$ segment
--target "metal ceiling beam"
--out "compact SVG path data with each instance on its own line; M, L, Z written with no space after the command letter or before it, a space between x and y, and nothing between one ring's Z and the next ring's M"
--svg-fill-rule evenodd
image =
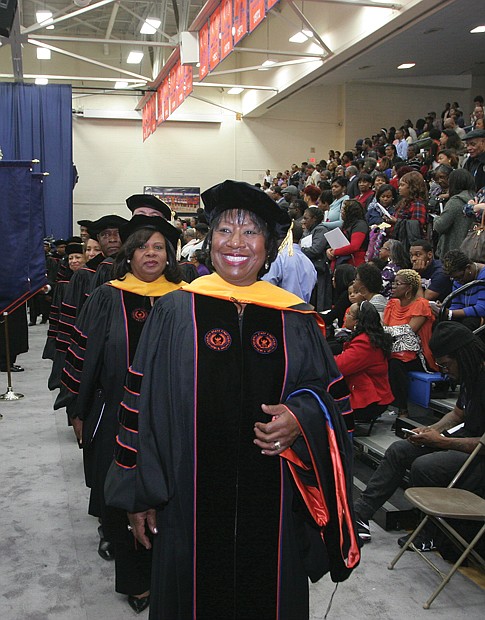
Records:
M9 38L11 49L12 65L15 82L23 82L23 72L22 47L20 29L19 8L17 4L17 6Z
M49 25L54 25L73 18L106 5L118 1L116 0L101 0L93 4L77 10L65 15L55 18L51 22L49 19ZM40 24L35 24L23 30L23 34L29 34L45 28L47 24L47 20Z
M195 82L193 81L193 86L201 87L222 88L231 88L238 87L246 89L270 91L279 92L277 88L268 86L240 84L222 83Z
M39 10L51 10L53 14L53 19L65 15L69 9L72 9L76 6L73 4L68 4L61 10L56 10L56 8L42 0L31 0L33 4L39 7ZM94 30L98 32L101 30L93 25L87 20L84 20L78 17L74 17L73 22L77 23ZM67 23L65 27L68 27Z
M323 60L320 56L316 56L313 60L311 59L300 59L292 60L284 62L276 63L267 69L270 70L284 66L289 66L297 64L303 64L309 62L313 62L318 61L323 62ZM261 68L261 65L253 66L235 69L226 70L218 71L211 71L210 76L223 75L239 73L258 70Z
M34 79L38 77L43 77L52 80L86 81L105 82L113 82L123 81L128 82L130 87L141 87L146 85L145 81L141 82L137 79L131 78L122 78L117 77L113 78L104 77L82 76L54 75L48 74L23 74L24 79ZM10 79L15 76L12 74L0 74L0 78Z
M249 48L237 46L233 48L233 52L243 52L263 54L269 55L273 55L292 56L314 58L322 58L327 56L324 54L318 54L307 52L301 52L289 51L277 50L254 48Z
M174 48L176 44L165 42L130 40L106 38L86 37L80 37L76 36L70 37L51 35L36 35L36 40L45 41L56 41L68 43L70 42L77 43L97 43L102 44L125 45L144 47L165 47Z
M316 30L302 12L299 7L297 7L293 0L287 0L288 4L295 13L301 20L303 24L307 26L307 28L313 32L313 37L317 42L325 51L329 55L333 55L333 53L330 49L324 42Z
M367 7L382 8L386 8L396 10L401 10L404 5L392 2L378 1L374 2L371 0L307 0L307 2L322 3L327 3L345 5L349 5Z
M120 3L120 7L127 12L133 16L141 22L145 22L146 20L138 14L136 13L126 6ZM171 40L172 37L163 31L159 28L160 29L156 29L156 32L160 34L170 40Z
M39 47L43 47L64 55L104 68L109 70L136 78L145 82L149 82L151 79L142 75L124 70L119 67L114 67L110 65L96 61L87 57L76 54L44 43L38 40L32 39L29 38L28 42Z
M110 39L120 4L119 0L117 0L113 5L108 24L106 31L105 36L106 39Z

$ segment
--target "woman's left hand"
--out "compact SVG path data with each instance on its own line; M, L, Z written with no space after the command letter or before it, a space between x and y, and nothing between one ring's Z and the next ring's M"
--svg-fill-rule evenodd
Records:
M297 437L301 434L299 426L295 418L288 408L284 404L270 405L264 404L260 406L265 413L273 418L269 423L255 422L254 429L255 436L254 443L262 449L262 454L270 456L277 456L293 444Z

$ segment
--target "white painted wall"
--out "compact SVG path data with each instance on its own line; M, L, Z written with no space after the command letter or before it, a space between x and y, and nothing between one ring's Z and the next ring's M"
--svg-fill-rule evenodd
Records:
M309 89L279 105L263 117L237 120L235 114L224 110L222 124L171 122L164 123L143 143L140 121L75 118L73 124L74 161L77 167L80 179L74 191L74 219L94 219L105 213L128 215L124 202L127 196L143 191L143 185L163 185L200 186L202 190L226 178L232 178L254 182L260 181L267 167L276 172L314 156L318 159L327 156L328 149L341 142L343 113L340 87L333 86ZM109 96L76 99L72 106L77 109L101 109L132 110L136 100L130 97ZM205 111L220 112L220 108L201 103L198 108ZM181 106L180 111L195 109L195 102L189 98L187 107Z
M466 110L466 102L481 90L482 83L477 79L471 89L354 83L343 86L328 85L309 88L282 102L260 117L237 120L234 112L189 98L180 109L181 114L195 112L222 114L223 122L219 124L205 123L165 122L143 143L140 121L106 120L75 118L73 125L74 160L81 178L74 192L74 221L83 218L94 219L103 214L114 212L127 216L125 197L143 191L143 185L164 185L199 186L202 190L226 178L233 178L254 183L261 180L267 167L274 173L313 157L317 160L327 157L329 148L342 150L353 147L357 138L374 134L380 127L399 126L407 117L414 121L431 110L440 113L446 101L458 100ZM77 109L133 110L137 99L124 96L76 97L72 106ZM223 104L237 111L237 100L226 96Z

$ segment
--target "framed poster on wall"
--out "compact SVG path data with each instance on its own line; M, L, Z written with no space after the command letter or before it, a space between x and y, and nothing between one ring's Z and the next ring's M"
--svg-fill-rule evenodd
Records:
M144 186L144 193L154 195L162 200L178 215L182 215L195 214L200 205L200 187L176 187L154 186Z

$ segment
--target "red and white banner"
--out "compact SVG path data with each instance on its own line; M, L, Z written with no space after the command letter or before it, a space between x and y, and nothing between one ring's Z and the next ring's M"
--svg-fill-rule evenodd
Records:
M209 69L212 71L219 63L221 59L221 6L219 5L209 19L209 51L210 49L209 58Z
M266 13L265 8L265 0L249 0L249 31L251 32L261 23L264 18Z
M156 104L157 98L154 94L146 104L143 109L142 114L143 142L155 131L157 122L156 113Z
M206 23L199 32L199 61L200 65L199 70L199 81L206 77L209 71L209 25L210 24Z
M222 0L221 7L221 60L225 58L233 49L233 43L232 28L233 24L232 15L232 0Z
M248 0L234 0L233 9L233 18L235 31L234 36L234 46L243 38L248 34Z
M184 72L184 100L192 93L193 89L193 67L189 65L183 66Z
M169 79L170 115L176 110L178 106L177 89L177 64L169 71Z

